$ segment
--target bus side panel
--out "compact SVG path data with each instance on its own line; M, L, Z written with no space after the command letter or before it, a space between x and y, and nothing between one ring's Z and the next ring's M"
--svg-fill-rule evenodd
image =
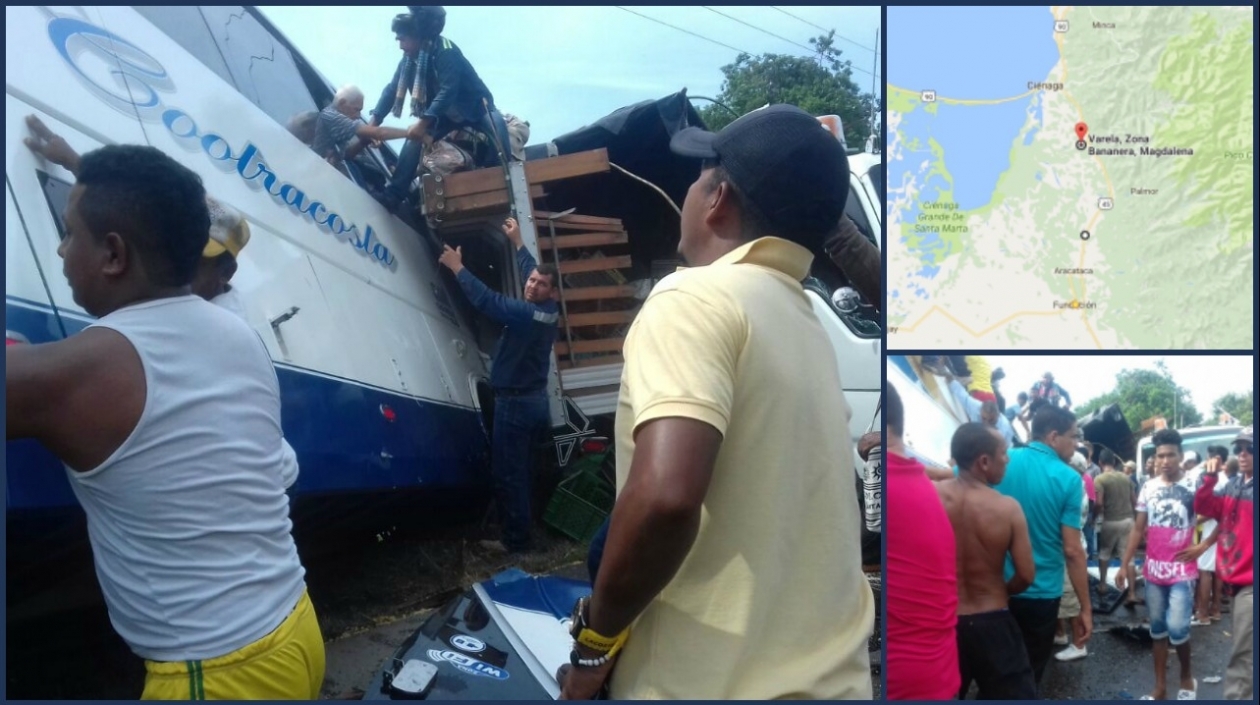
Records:
M477 410L433 402L278 364L277 369L282 395L282 419L285 435L300 459L300 472L295 488L297 495L414 488L423 489L469 488L482 484L488 479L479 471L488 465L488 449Z
M91 321L74 302L57 251L60 240L58 224L74 176L36 156L22 142L30 133L25 117L34 114L80 153L114 142L144 143L143 133L134 114L95 108L99 101L71 76L50 38L50 17L33 7L6 7L6 93L5 138L6 196L6 326L24 335L33 344L50 342L81 330ZM73 509L78 507L61 463L47 450L33 440L6 442L7 509L20 513ZM86 70L107 78L119 65L97 60Z

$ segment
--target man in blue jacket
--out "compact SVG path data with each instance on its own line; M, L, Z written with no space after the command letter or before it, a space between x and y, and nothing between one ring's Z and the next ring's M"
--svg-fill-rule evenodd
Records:
M445 11L441 6L411 7L412 13L395 16L392 27L404 55L391 81L386 85L372 114L372 125L380 125L389 113L401 118L404 103L410 98L410 116L420 119L408 130L408 138L399 155L398 163L387 187L383 203L392 210L404 200L421 160L421 143L428 144L457 128L471 128L486 135L504 160L512 159L508 134L504 119L494 106L493 96L456 45L441 35L445 21Z
M558 320L558 272L553 265L539 265L522 242L518 222L509 217L503 224L504 232L514 247L521 276L525 282L523 299L511 298L490 289L463 266L461 249L446 246L438 261L453 272L469 301L479 312L504 326L493 360L490 382L495 393L494 422L492 444L492 472L503 525L502 542L482 542L488 547L513 553L527 552L530 548L530 508L531 464L534 442L551 426L547 388L551 351L556 339Z

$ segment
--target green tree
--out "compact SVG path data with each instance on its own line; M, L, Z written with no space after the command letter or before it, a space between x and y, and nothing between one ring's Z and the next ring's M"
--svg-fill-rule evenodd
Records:
M1117 375L1115 387L1110 391L1075 408L1076 413L1082 417L1113 403L1118 404L1132 431L1139 434L1142 420L1157 416L1163 416L1174 429L1199 423L1203 420L1203 416L1191 400L1188 390L1176 384L1164 363L1161 359L1156 362L1156 370L1140 369L1125 369Z
M1224 412L1234 416L1243 425L1252 425L1254 418L1254 396L1253 391L1249 391L1244 394L1232 392L1222 396L1213 403L1213 412Z
M825 35L809 40L816 52L816 58L768 53L757 57L742 52L732 64L722 67L725 78L717 104L704 105L698 111L710 130L717 131L739 116L768 104L783 103L793 104L816 116L835 114L842 119L847 144L852 148L861 148L871 133L872 115L880 109L872 94L862 92L854 81L851 61L841 58L842 51L834 46L834 30Z

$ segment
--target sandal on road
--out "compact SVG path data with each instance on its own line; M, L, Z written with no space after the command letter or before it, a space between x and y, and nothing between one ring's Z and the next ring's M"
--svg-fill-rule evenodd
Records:
M1179 689L1177 697L1177 700L1197 700L1197 679L1192 679L1193 683L1193 689L1188 690L1184 689Z
M1209 619L1196 617L1190 622L1191 626L1210 626L1213 622Z

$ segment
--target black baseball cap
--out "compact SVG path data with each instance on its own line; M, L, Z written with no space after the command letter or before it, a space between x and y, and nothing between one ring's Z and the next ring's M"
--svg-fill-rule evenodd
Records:
M716 161L726 172L734 185L744 196L744 205L752 210L777 232L789 237L794 232L809 235L828 235L837 227L844 210L849 188L849 165L844 147L817 119L795 105L777 104L756 110L739 118L715 134L693 126L683 129L671 137L671 151L682 156Z

